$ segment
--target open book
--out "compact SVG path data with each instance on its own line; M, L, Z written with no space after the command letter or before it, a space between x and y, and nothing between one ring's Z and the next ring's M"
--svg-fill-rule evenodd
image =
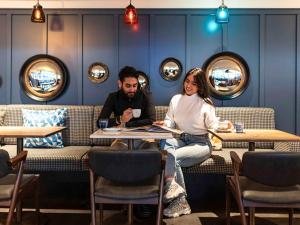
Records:
M163 133L166 132L170 132L174 133L179 134L183 133L183 131L176 129L170 128L166 126L162 125L151 125L147 126L144 126L132 128L127 128L124 130L122 131L140 131L155 132L159 132Z

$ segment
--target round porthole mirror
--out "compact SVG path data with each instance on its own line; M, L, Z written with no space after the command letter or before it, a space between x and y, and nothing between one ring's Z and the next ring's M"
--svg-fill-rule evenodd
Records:
M160 73L163 79L170 81L173 81L178 79L182 73L182 66L179 60L178 60L174 58L167 58L161 63L160 68Z
M98 62L94 62L96 63L91 64L88 70L88 77L92 82L97 83L101 83L108 79L109 75L109 71L108 66L103 63Z
M206 79L209 87L210 93L215 98L224 100L228 99L232 99L237 97L243 93L247 87L249 80L250 74L248 66L246 62L242 57L235 53L231 52L222 52L212 56L204 63L203 68L206 74Z

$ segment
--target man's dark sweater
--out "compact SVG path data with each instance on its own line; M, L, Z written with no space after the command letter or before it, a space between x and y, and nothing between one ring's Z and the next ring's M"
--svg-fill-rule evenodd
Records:
M108 128L109 127L116 126L118 125L117 121L117 117L120 117L126 109L130 108L135 109L141 109L141 116L138 118L133 118L126 123L126 127L134 127L148 125L152 124L155 120L155 110L153 102L151 96L139 90L138 90L133 98L129 98L126 94L124 94L122 90L112 93L110 93L105 103L98 119L105 119L109 118ZM112 113L114 113L114 118L110 118Z

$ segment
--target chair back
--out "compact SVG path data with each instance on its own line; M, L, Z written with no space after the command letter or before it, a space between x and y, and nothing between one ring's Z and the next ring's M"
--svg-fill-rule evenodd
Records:
M300 153L294 152L247 152L243 154L242 163L242 171L243 175L255 181L266 185L283 187L286 186L290 186L300 184Z
M162 156L161 152L152 150L123 151L107 150L91 150L88 154L89 162L88 160L89 167L94 173L95 175L100 176L117 183L129 184L144 181L156 175L161 173L162 169Z
M0 149L0 178L4 177L5 176L11 172L12 170L11 166L9 164L10 157L7 151L6 151L2 149Z

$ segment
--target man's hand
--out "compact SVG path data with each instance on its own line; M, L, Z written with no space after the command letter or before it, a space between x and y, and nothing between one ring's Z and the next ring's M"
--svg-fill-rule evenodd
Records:
M132 113L132 108L130 108L126 109L124 112L123 110L123 115L121 117L121 121L126 123L127 122L131 120L133 116Z

